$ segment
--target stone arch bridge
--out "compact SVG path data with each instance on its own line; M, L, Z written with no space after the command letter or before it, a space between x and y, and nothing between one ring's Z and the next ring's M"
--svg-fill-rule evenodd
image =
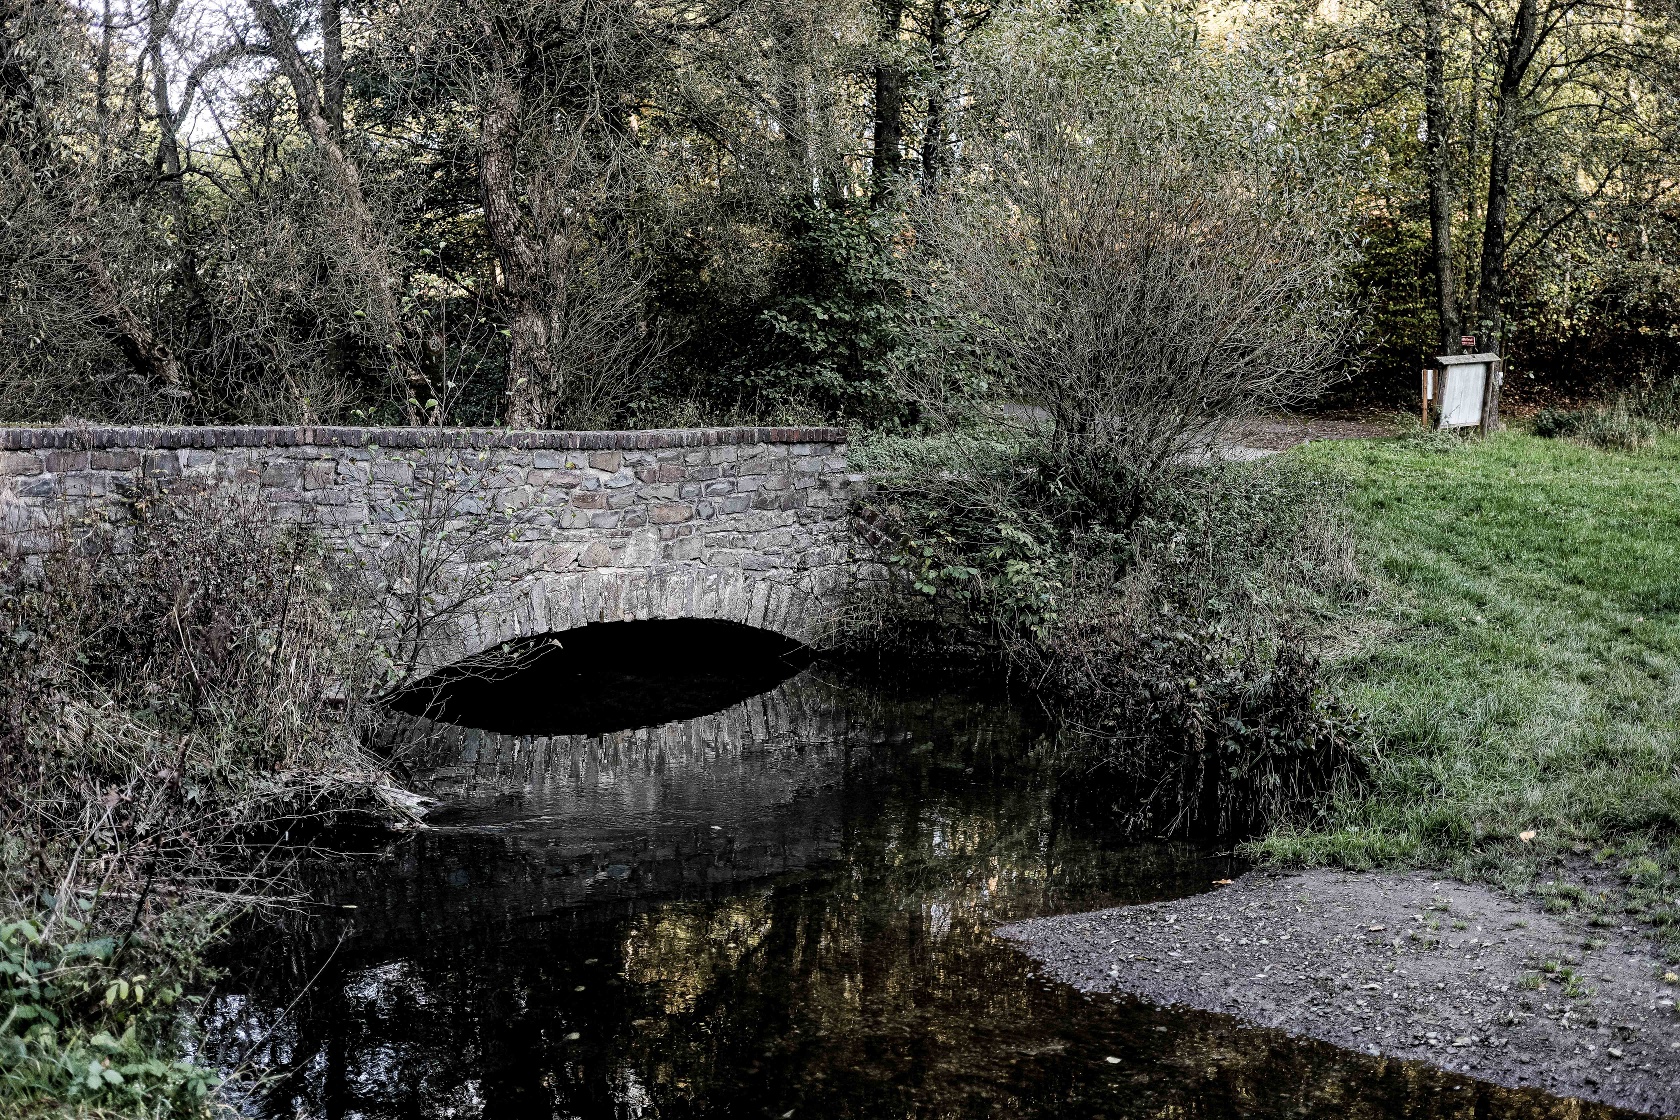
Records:
M62 537L55 527L90 511L122 512L128 499L151 485L247 487L282 519L312 525L332 546L366 556L445 522L456 527L455 540L477 539L460 561L485 577L485 588L453 631L452 647L427 658L438 665L478 654L509 640L604 621L686 618L720 619L765 628L806 643L818 641L850 569L849 506L861 477L847 474L845 432L829 428L737 428L604 432L328 427L0 427L0 552L28 556L50 551Z

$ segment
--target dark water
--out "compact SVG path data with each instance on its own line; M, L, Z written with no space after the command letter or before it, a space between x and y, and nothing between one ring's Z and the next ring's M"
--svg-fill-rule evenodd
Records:
M412 763L444 803L428 830L313 870L317 908L279 928L256 929L235 947L209 1018L213 1054L226 1066L270 1071L243 1102L250 1113L270 1118L1105 1117L1577 1117L1615 1114L1242 1028L1231 1020L1082 995L1037 976L1029 959L988 932L999 921L1185 895L1241 869L1214 852L1185 845L1129 842L1067 810L1078 785L1032 761L1039 729L1007 702L841 684L810 668L762 694L707 716L594 736L505 735L413 722L404 733L426 735ZM554 675L506 682L545 697L558 710L576 690ZM640 723L660 718L644 696Z

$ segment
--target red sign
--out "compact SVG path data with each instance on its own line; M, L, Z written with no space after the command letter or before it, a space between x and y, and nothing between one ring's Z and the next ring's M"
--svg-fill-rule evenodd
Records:
M1461 345L1467 348L1473 348L1475 344L1475 337L1466 335L1467 336L1461 336Z

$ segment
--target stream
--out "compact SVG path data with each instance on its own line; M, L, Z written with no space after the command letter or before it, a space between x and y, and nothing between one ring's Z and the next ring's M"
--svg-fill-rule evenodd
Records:
M1614 1111L1486 1085L1413 1063L1380 1060L1205 1015L1083 995L1039 975L1028 958L989 931L1006 920L1185 896L1242 871L1227 854L1185 843L1137 842L1069 809L1080 782L1042 762L1043 721L1005 698L854 681L771 648L694 656L693 635L671 633L665 647L689 653L648 660L579 655L576 642L498 679L454 686L450 722L395 716L416 789L440 799L426 829L314 862L306 872L313 905L247 931L229 947L207 1014L207 1058L248 1078L236 1100L248 1116L281 1118L1078 1117L1609 1117Z

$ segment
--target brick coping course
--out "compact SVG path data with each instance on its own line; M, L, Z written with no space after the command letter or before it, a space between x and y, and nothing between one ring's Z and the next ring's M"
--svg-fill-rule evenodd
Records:
M288 447L353 447L542 450L637 450L741 444L838 444L846 442L845 429L808 427L753 427L603 431L514 430L482 428L297 426L291 427L204 426L140 427L88 425L40 427L0 427L0 450L17 451L44 449L93 450L128 448L153 450Z

